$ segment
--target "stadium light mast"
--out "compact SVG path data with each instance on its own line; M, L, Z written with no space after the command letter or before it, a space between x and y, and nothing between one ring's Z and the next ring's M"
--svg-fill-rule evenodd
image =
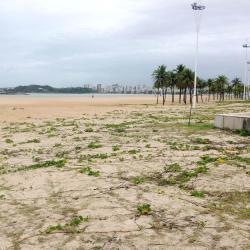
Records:
M195 69L194 86L194 90L193 94L192 103L193 108L196 108L197 89L197 75L198 61L199 43L199 36L201 20L202 15L202 11L205 10L206 7L203 5L201 5L196 2L191 5L191 6L193 10L195 15L196 31L196 43L195 60Z
M242 47L245 49L245 61L246 59L245 64L245 72L244 87L244 91L243 98L245 101L246 97L246 87L248 75L248 48L250 48L250 44L249 46L247 42L245 45L244 43Z

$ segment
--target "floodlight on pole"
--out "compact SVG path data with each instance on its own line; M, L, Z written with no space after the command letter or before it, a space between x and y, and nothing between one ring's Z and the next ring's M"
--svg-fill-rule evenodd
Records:
M192 100L192 104L193 108L196 108L197 89L197 75L198 61L199 43L199 35L201 20L202 15L202 11L205 10L206 7L203 5L199 4L196 2L192 4L191 5L191 6L195 14L196 32L196 43L195 60L195 68L194 85L193 96Z
M245 72L244 87L244 91L243 98L245 101L246 97L246 87L248 75L247 77L248 74L247 71L248 71L247 67L248 63L248 48L250 48L250 44L249 46L247 42L246 44L243 44L242 46L245 50Z

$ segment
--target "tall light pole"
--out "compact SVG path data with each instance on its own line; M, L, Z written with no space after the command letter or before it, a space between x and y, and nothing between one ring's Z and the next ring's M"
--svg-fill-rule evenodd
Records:
M245 72L244 87L244 91L243 98L245 101L246 97L246 89L247 79L248 71L247 73L248 69L248 48L250 48L250 46L246 43L245 45L244 43L242 47L245 49Z
M195 14L196 30L196 43L195 60L195 69L194 86L194 90L193 94L192 103L193 108L196 108L197 89L197 75L198 61L199 43L199 35L201 20L202 11L205 10L206 7L203 5L201 5L196 2L191 5L193 10Z
M248 98L246 99L249 99L249 95L250 81L250 68L246 70L248 71L247 74L248 72L247 83L247 94ZM250 65L250 61L248 61L247 64L247 66Z

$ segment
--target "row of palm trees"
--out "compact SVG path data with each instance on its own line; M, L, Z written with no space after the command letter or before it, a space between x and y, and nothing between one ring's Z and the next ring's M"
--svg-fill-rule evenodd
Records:
M167 67L165 65L161 65L154 71L152 75L154 80L154 88L156 89L157 103L158 105L159 101L159 97L161 96L163 105L165 105L166 101L167 94L171 94L172 103L174 103L177 94L179 103L192 103L193 90L194 86L194 72L190 69L182 64L180 64L173 70L167 70ZM243 99L244 91L244 86L239 78L237 77L230 82L225 75L219 75L216 79L212 79L204 80L198 77L197 80L197 89L196 98L198 103L200 98L200 101L204 102L205 100L210 101L211 97L214 100L224 101L226 99ZM249 88L246 92L249 98Z

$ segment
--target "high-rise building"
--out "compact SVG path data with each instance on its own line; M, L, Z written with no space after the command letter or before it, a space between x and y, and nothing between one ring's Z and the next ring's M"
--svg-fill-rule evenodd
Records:
M97 84L97 93L101 93L102 91L102 85L101 84Z

